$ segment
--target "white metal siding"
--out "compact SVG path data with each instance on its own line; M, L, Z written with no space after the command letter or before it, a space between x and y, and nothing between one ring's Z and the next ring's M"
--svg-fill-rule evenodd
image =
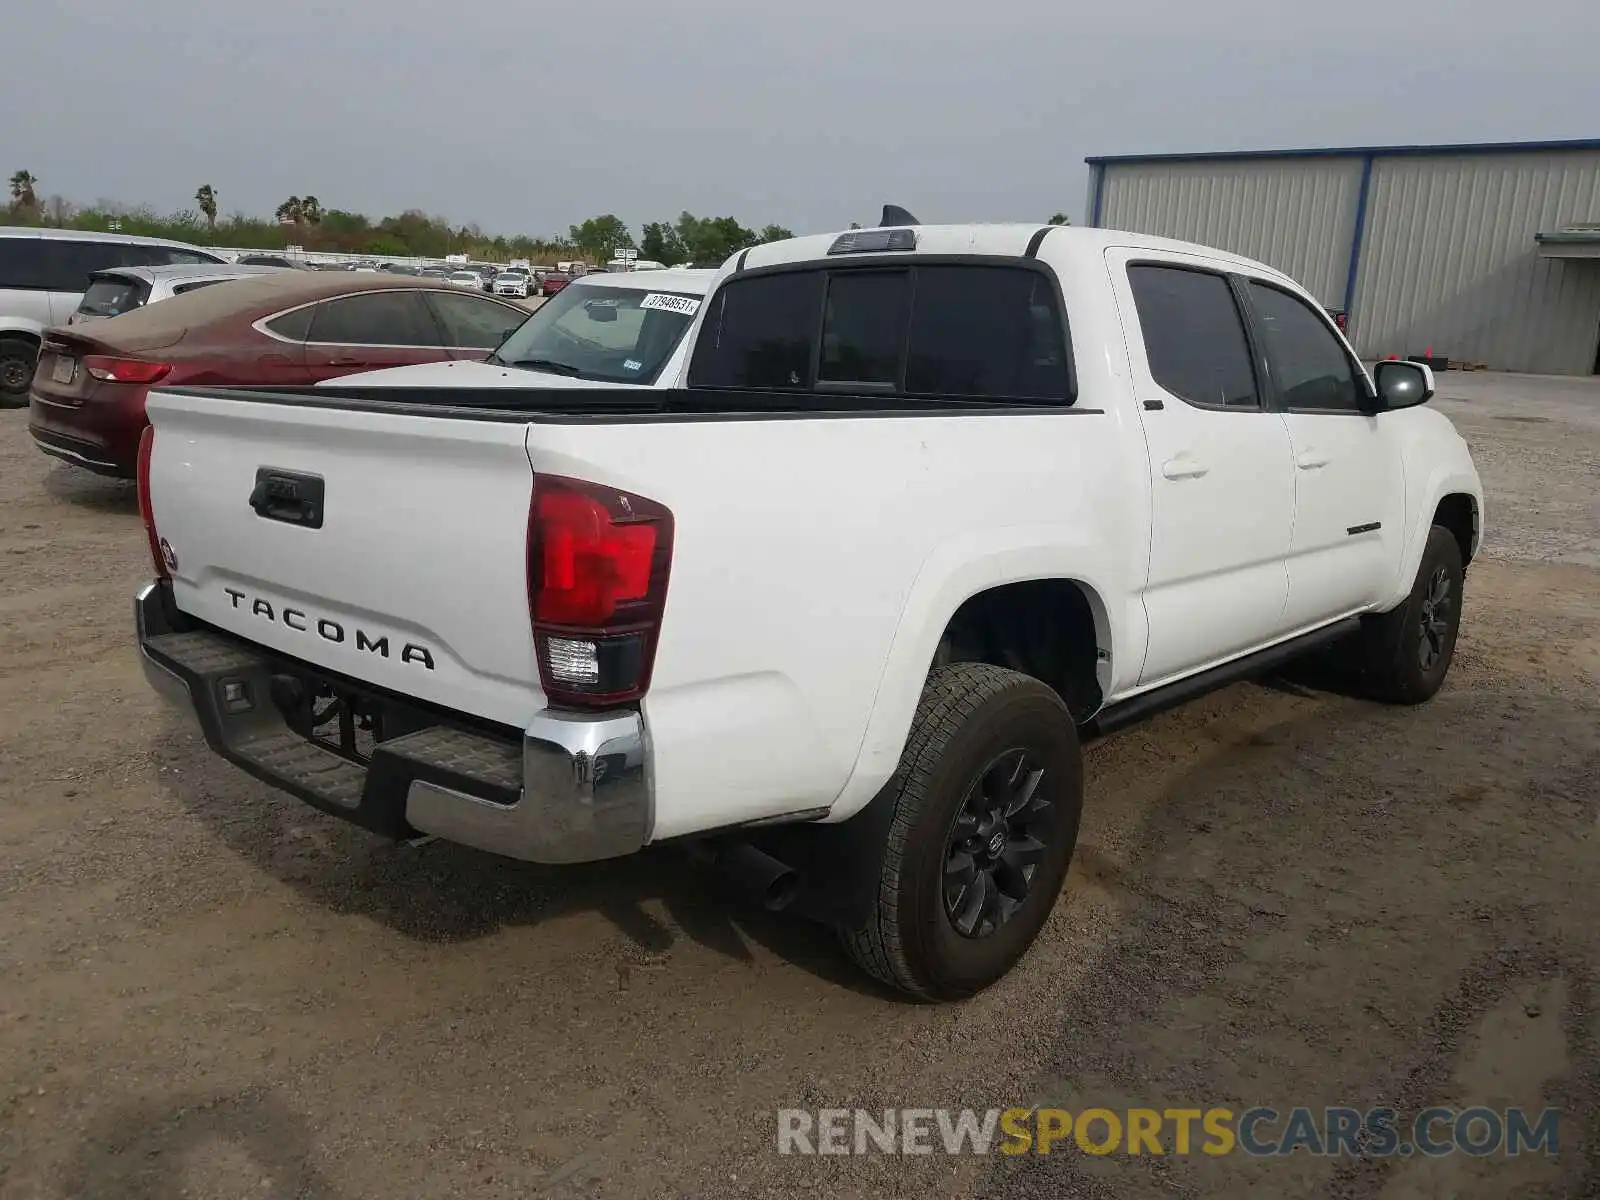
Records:
M1555 151L1375 158L1356 294L1350 318L1358 350L1368 356L1420 353L1431 344L1436 355L1485 363L1500 370L1588 375L1593 370L1600 327L1600 264L1541 259L1533 235L1571 223L1600 221L1600 151Z
M1362 166L1361 157L1104 164L1100 226L1195 242L1255 258L1289 274L1327 305L1343 306Z

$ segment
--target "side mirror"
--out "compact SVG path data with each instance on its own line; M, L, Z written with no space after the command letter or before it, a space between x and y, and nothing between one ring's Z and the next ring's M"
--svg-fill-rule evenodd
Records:
M521 328L521 324L509 327L504 330L501 336L501 343L507 340Z
M1431 368L1424 364L1398 360L1382 360L1374 365L1373 379L1377 394L1376 406L1378 411L1402 409L1424 404L1435 394L1435 383Z

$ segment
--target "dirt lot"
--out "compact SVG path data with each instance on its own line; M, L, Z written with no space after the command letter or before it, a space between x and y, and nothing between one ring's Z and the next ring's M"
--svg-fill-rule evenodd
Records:
M1087 823L1068 891L1040 943L1014 976L963 1007L912 1007L862 982L819 931L729 907L673 856L561 871L517 865L441 844L398 849L295 804L212 759L147 693L130 644L130 593L147 571L132 491L49 463L28 443L23 412L0 415L0 1196L24 1198L880 1196L1578 1197L1600 1192L1600 382L1447 374L1439 404L1471 438L1490 491L1488 551L1469 573L1466 623L1450 683L1431 706L1401 712L1290 684L1241 686L1090 748ZM1355 1161L1184 1157L798 1158L774 1153L778 1107L1231 1106L1562 1105L1561 1155Z

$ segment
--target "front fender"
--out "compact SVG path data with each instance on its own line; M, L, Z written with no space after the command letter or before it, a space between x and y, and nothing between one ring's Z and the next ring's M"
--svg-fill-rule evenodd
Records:
M1145 629L1142 606L1107 604L1107 597L1127 596L1126 566L1107 545L1086 540L1093 522L1071 526L1016 527L959 538L937 548L924 562L914 582L885 661L863 741L853 770L830 810L828 822L844 821L865 807L892 777L906 743L926 678L945 628L962 604L981 592L1013 583L1046 579L1067 579L1077 582L1088 595L1100 648L1113 656L1102 664L1102 688L1110 692L1119 662L1136 670L1142 654Z
M1444 437L1436 429L1420 428L1403 443L1407 527L1403 551L1382 610L1386 611L1404 602L1412 590L1433 521L1441 501L1449 495L1465 494L1473 501L1474 525L1471 549L1474 557L1479 550L1484 528L1484 498L1481 482L1466 442L1451 427ZM1427 413L1432 416L1449 424L1439 413Z

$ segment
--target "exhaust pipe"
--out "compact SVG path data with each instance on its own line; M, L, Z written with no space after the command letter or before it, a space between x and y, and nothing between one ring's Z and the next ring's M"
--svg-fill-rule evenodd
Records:
M782 911L795 899L800 889L800 877L794 869L748 843L742 842L718 844L696 842L689 845L688 850L692 857L717 873L745 895L751 898L769 911Z

